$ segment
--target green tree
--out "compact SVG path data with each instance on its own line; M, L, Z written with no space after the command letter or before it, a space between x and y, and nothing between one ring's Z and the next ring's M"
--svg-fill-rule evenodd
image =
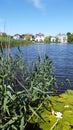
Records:
M26 36L26 41L30 41L30 36Z
M50 37L45 37L44 42L46 43L50 43Z
M69 43L73 43L73 34L69 32L67 32L67 42Z

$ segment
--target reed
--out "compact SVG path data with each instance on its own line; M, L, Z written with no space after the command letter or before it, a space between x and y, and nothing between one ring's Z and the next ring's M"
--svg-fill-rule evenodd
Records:
M0 129L5 130L18 130L18 129L22 130L26 129L27 124L31 121L33 116L35 115L37 119L41 119L44 121L46 120L41 116L41 112L40 110L43 104L48 101L51 105L52 107L52 103L49 95L54 92L55 88L55 80L54 75L52 69L52 63L48 58L46 55L42 63L40 56L38 59L38 63L35 63L32 68L32 71L28 72L23 57L22 53L20 51L20 55L16 55L15 57L12 57L8 51L8 55L4 55L3 50L3 48L0 48L0 115Z

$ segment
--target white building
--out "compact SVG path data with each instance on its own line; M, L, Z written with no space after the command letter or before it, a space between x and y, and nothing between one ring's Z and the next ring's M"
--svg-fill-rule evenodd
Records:
M50 42L51 41L52 42L56 42L56 37L55 36L51 36Z
M58 42L63 43L67 43L67 35L65 34L59 34L55 37L58 39Z
M16 34L12 37L15 39L20 39L20 35L18 34Z
M40 33L38 34L36 34L35 37L35 41L41 42L39 41L44 41L44 37L45 39L44 34Z

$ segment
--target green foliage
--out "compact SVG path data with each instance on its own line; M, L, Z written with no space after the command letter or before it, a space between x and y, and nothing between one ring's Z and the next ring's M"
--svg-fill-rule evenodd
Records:
M39 64L34 64L33 67L34 65L32 72L31 72L29 77L30 85L30 89L35 97L36 98L38 94L39 99L40 98L43 96L46 96L48 94L49 96L49 93L54 92L55 88L55 79L52 68L52 63L48 58L46 55L45 58L43 62L43 64L40 58L39 56L38 63Z
M67 90L65 93L71 96L72 94L73 96L73 91L71 90Z
M18 48L20 52L20 55L16 55L15 57L11 57L13 56L8 53L6 56L3 52L3 48L1 48L0 51L0 114L1 112L0 119L0 129L5 130L14 130L12 129L16 130L20 129L21 130L25 129L27 122L29 122L31 121L34 114L37 119L42 119L44 122L44 118L42 118L41 113L41 111L40 111L43 104L47 101L50 103L51 103L49 96L50 93L54 91L54 77L52 69L52 63L48 58L46 55L45 58L43 62L42 62L40 58L38 59L38 63L34 64L32 68L32 71L28 72L26 67L24 61L22 54L19 48ZM20 91L19 92L19 87L22 90Z
M0 49L1 47L5 48L17 46L23 46L21 45L25 46L23 45L29 45L30 44L30 40L25 41L27 40L20 40L22 39L18 40L16 38L16 40L12 38L13 37L8 35L6 36L0 36ZM31 43L32 43L32 42L31 41Z
M12 86L12 87L15 91L19 89L18 88L17 86L18 86L16 82L16 79L14 78L18 78L19 81L19 78L23 80L24 76L26 72L25 64L24 64L22 56L20 56L16 55L14 59L10 54L4 55L6 54L2 54L0 61L0 84L4 84ZM18 76L19 72L21 76L20 77ZM24 70L24 74L23 72Z
M73 113L72 115L73 111L73 91L71 90L67 90L66 92L58 96L51 96L51 98L53 106L53 110L56 112L61 112L62 114L62 118L57 118L55 114L52 114L49 110L48 112L49 108L51 109L49 103L45 104L48 108L48 109L40 108L43 109L45 110L41 112L43 113L41 114L44 119L45 117L46 122L43 123L42 121L39 121L41 129L42 127L43 129L44 130L72 130L73 128ZM71 96L70 94L71 92Z
M6 33L2 33L2 36L5 37L7 36Z
M45 43L50 43L50 37L45 37L44 42Z
M69 90L63 94L62 94L58 96L51 96L51 101L50 98L51 93L54 93L55 89L55 79L52 68L52 62L48 58L46 55L43 61L42 62L39 56L38 61L39 62L31 64L33 65L32 69L29 73L24 62L23 56L21 51L19 47L20 55L15 55L17 56L13 57L8 53L6 56L3 52L3 48L1 48L0 51L0 129L3 130L24 130L26 127L28 122L34 123L32 122L38 122L43 130L59 130L59 129L63 130L67 130L72 129L73 125L73 91ZM62 117L61 119L57 119L57 117L51 113L52 110L60 112L62 113ZM19 92L19 87L22 90L20 91Z
M73 43L73 34L69 32L67 34L67 42L69 43Z
M30 36L26 36L26 41L30 41Z

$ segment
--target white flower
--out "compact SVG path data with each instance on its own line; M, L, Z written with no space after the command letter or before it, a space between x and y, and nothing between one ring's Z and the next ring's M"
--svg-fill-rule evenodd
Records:
M58 118L62 118L62 113L60 112L55 112L56 117Z

